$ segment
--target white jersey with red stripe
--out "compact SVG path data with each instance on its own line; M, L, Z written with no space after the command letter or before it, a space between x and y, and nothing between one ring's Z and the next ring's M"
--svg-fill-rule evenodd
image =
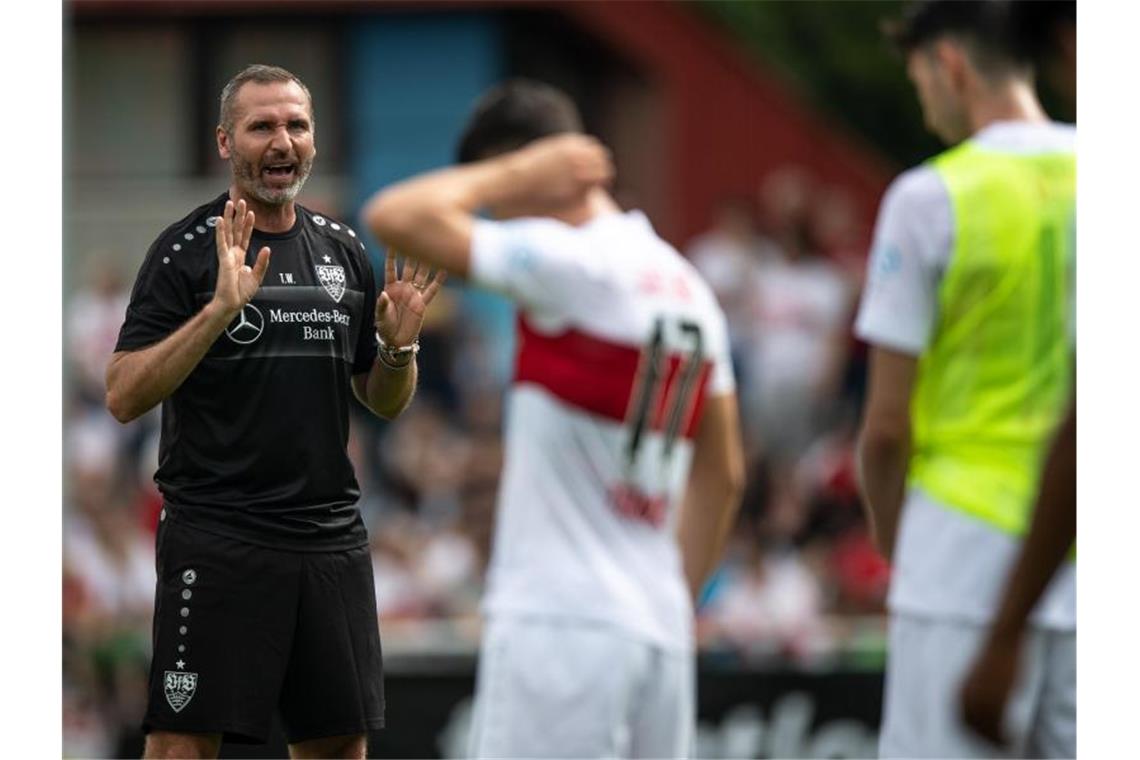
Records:
M693 436L706 398L735 391L725 319L711 291L687 260L657 235L641 212L605 214L580 227L545 218L475 223L471 255L471 280L508 295L519 307L516 376L507 401L506 452L484 611L491 615L565 616L608 623L667 648L688 650L692 645L692 610L674 531L692 460Z

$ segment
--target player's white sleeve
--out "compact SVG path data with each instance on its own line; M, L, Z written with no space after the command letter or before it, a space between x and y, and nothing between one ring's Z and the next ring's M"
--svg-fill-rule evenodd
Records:
M872 251L868 259L866 283L855 327L856 334L868 343L913 355L921 354L928 344L936 323L939 285L949 259L953 242L953 211L945 185L933 168L922 166L906 172L895 180L884 195L876 225Z
M569 298L588 298L591 294L583 291L601 276L588 251L580 250L580 238L571 226L553 219L527 218L501 222L477 220L473 229L469 277L473 283L498 291L518 302L522 306L536 311L559 310Z
M710 320L712 329L710 337L710 354L712 362L712 368L708 386L707 395L711 397L733 393L736 389L736 385L731 356L731 351L726 319L720 308L716 306L714 319Z

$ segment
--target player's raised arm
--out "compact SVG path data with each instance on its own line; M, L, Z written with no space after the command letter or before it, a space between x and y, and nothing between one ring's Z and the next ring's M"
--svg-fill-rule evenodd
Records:
M235 205L229 201L216 226L216 244L219 263L218 279L213 299L187 322L164 339L148 347L137 350L116 352L109 363L106 378L107 391L105 401L107 408L118 421L126 423L144 414L176 390L195 368L224 329L257 291L268 267L270 252L267 247L262 248L253 268L244 263L255 220L253 211L247 210L245 200Z
M719 561L739 507L745 485L745 469L739 423L739 412L735 392L709 398L697 430L692 465L678 524L678 537L686 580L694 601L698 596L705 582Z
M361 216L376 238L407 255L464 277L468 275L472 232L476 212L485 208L523 209L533 215L542 215L569 204L612 179L613 169L608 150L595 139L581 134L561 134L539 140L521 149L468 165L445 169L398 183L372 196Z

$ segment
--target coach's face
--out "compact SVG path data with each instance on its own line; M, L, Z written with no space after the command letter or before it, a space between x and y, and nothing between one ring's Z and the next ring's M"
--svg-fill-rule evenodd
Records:
M281 205L294 200L309 175L316 154L311 105L303 89L295 81L266 83L247 82L237 91L232 130L228 133L220 125L217 130L218 155L231 162L234 179L242 193L268 205Z

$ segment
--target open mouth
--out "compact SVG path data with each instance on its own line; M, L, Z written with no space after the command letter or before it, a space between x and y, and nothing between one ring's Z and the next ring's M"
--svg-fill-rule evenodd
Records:
M291 184L294 180L296 176L296 164L289 163L267 165L263 168L261 174L263 178L272 184Z

